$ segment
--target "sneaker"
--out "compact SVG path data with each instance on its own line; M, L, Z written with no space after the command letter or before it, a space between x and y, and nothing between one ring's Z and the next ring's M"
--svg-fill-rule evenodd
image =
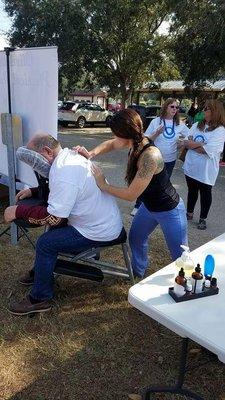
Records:
M186 214L187 220L193 220L193 213L191 213L187 212Z
M20 316L37 313L46 312L50 310L51 306L49 301L44 301L34 304L31 303L29 295L26 298L19 302L14 302L9 306L8 311L12 314Z
M138 208L134 207L130 214L131 216L135 216L136 212L137 214Z
M25 286L29 286L34 284L34 270L32 269L26 273L22 276L20 277L19 282L21 284Z
M207 228L206 223L206 221L205 220L200 218L199 221L199 222L197 226L198 229L201 230L205 230Z

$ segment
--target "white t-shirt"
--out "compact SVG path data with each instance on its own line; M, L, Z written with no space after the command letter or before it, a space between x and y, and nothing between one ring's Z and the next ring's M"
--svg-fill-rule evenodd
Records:
M162 154L163 160L166 162L171 162L177 160L177 141L180 135L187 137L189 134L189 129L183 122L178 125L174 124L174 130L173 127L173 120L164 119L166 128L154 141L155 146L157 146ZM145 136L150 137L156 131L159 126L163 124L163 120L159 117L157 117L152 120L145 133Z
M67 148L64 148L55 159L51 167L49 177L49 187L50 191L48 201L48 212L55 216L63 218L68 218L68 225L72 225L76 229L86 238L97 241L109 241L117 238L121 232L122 226L122 221L119 209L115 198L99 189L91 172L91 161L86 159L82 156Z
M197 127L198 123L192 125L190 131L190 135L192 135L194 141L204 143L203 147L207 154L200 154L193 150L188 150L183 167L185 175L186 175L205 184L214 185L219 172L219 168L220 154L223 150L224 143L225 139L225 129L222 125L212 131L207 131L208 126L206 125L204 131L200 131Z

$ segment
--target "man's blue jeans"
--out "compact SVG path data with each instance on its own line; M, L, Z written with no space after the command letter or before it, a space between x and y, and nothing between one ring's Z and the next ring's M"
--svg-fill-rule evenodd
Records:
M148 266L148 242L149 236L154 230L158 224L161 226L165 239L173 260L181 256L183 250L180 247L181 244L187 245L187 224L186 211L182 198L176 208L169 211L155 212L149 211L142 203L134 217L129 235L129 239L132 255L132 263L133 271L135 276L143 277L145 271Z
M88 239L81 235L76 229L71 226L65 226L67 227L57 228L49 231L40 236L36 245L36 256L34 266L34 284L31 293L32 297L37 300L47 300L53 298L54 274L53 274L55 267L58 253L70 253L75 254L84 251L93 247L97 247L98 245L107 244L107 242L99 242Z

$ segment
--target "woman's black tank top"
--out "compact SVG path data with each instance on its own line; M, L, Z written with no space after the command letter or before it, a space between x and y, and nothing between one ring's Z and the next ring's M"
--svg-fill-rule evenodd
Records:
M168 176L165 166L164 166L163 170L159 173L153 176L148 186L140 196L140 200L144 203L145 207L151 211L158 212L164 211L168 211L174 209L178 205L179 201L179 196L175 189L172 185ZM149 138L149 143L144 146L140 152L139 156L144 152L146 148L153 146L155 145ZM137 170L137 163L136 168Z

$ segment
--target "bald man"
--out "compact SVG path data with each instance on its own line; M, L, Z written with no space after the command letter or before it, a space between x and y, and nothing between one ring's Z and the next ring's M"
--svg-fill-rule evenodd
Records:
M27 143L27 148L36 152L43 156L51 165L49 176L49 194L47 206L41 206L17 205L8 207L5 211L4 217L6 222L10 222L17 218L26 220L33 224L42 225L49 225L58 229L52 229L40 236L36 245L36 255L34 265L34 274L28 274L28 283L33 284L31 292L23 301L10 304L9 311L16 315L25 315L31 313L48 311L51 307L50 301L53 296L53 275L58 253L77 253L96 246L107 243L118 238L123 229L120 213L115 199L98 188L91 172L91 161L67 148L63 149L58 141L49 135L40 134L35 136ZM31 189L26 189L18 193L17 198L31 197L32 193ZM66 226L61 226L64 222L68 221Z

